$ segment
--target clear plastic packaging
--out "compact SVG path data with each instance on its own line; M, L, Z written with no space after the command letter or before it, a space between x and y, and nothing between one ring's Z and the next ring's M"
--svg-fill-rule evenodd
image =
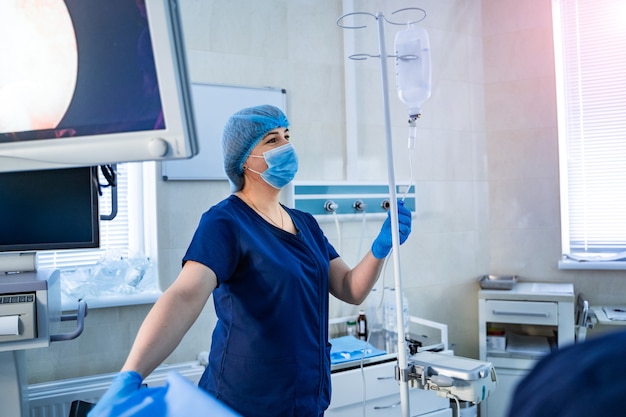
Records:
M373 288L368 296L366 300L366 314L368 321L368 327L369 331L374 332L380 331L383 329L384 321L384 307L381 299L383 295L383 292L376 288Z
M397 333L396 299L395 288L385 288L384 301L384 329L391 332ZM404 331L405 333L409 331L409 309L408 300L404 294L402 295L403 307L403 311Z

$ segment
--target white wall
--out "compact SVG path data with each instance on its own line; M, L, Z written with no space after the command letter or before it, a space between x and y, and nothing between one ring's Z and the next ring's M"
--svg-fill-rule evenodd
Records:
M382 1L355 1L358 11L390 13L397 9L412 6L423 7L429 15L421 24L430 32L433 66L433 95L423 106L414 161L418 207L412 235L401 251L403 281L412 314L450 325L450 339L458 354L477 358L477 276L488 273L517 274L524 279L542 281L571 281L595 303L619 303L624 286L621 273L561 272L556 267L560 254L557 150L550 0L466 0ZM346 180L350 180L387 181L386 172L379 60L347 61L349 53L378 53L375 20L367 28L353 33L356 50L343 50L344 31L334 24L344 12L338 0L230 0L181 0L192 81L252 86L273 86L287 89L292 138L302 160L298 180ZM77 340L27 352L30 383L119 370L137 330L150 305L93 310L86 320L86 332ZM158 182L158 212L159 274L164 286L173 280L179 271L181 259L201 213L228 194L227 182ZM333 222L321 224L348 263L353 264L358 256L355 248L367 249L380 224L342 223L340 242ZM404 106L395 97L392 59L389 64L396 175L398 180L409 179ZM192 360L200 350L208 350L214 319L211 302L168 362ZM353 68L356 98L344 96L344 68ZM346 99L354 98L357 126L346 126ZM357 308L333 301L330 314L340 316ZM356 130L356 149L346 144L346 130ZM387 38L390 49L396 27L387 27ZM393 283L393 271L390 264L383 280ZM348 152L359 156L348 160Z

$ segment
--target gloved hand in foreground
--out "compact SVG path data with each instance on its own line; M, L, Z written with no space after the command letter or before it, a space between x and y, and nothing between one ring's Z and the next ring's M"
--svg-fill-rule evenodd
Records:
M372 244L371 250L374 256L378 259L385 258L390 252L392 248L391 221L390 211L377 237ZM400 244L404 243L408 237L411 231L411 213L408 209L404 207L404 202L400 200L398 202L398 224Z
M115 404L122 401L140 389L143 378L139 373L132 371L125 371L119 373L113 380L111 385L92 410L88 413L88 417L95 417L104 416L103 412L109 409Z

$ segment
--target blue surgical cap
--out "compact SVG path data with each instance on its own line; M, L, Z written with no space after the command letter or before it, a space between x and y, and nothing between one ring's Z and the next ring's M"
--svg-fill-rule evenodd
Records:
M255 107L245 108L232 115L227 122L224 128L222 142L224 165L225 171L230 181L232 192L242 190L244 182L242 165L249 156L252 149L272 130L280 127L288 128L289 123L284 113L277 107L270 105L260 105Z

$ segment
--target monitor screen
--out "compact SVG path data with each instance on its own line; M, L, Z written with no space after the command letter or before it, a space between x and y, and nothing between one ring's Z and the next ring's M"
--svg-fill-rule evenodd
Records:
M97 248L99 243L98 186L96 168L82 167L63 169L0 173L0 252L15 251L26 252L30 251L84 248Z
M130 161L188 158L198 153L184 49L177 0L35 0L27 2L0 2L0 50L4 59L0 74L0 171L19 171L76 166L90 166Z

